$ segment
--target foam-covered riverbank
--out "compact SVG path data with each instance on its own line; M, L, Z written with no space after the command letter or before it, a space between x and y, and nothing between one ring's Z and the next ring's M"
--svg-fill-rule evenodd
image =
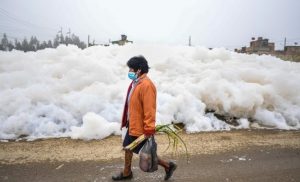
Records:
M282 61L276 57L238 54L224 49L210 49L200 47L150 45L137 45L133 44L121 47L117 46L104 47L100 46L91 47L83 50L73 46L61 46L56 49L48 49L36 52L23 53L18 51L6 52L0 52L0 139L15 139L21 136L25 136L29 139L56 137L68 137L86 139L100 139L113 134L120 134L119 125L126 91L130 81L127 77L128 69L125 64L129 58L136 55L144 55L148 61L151 68L148 76L155 82L158 91L157 124L166 124L174 121L183 122L187 132L192 132L222 130L231 130L232 126L217 118L211 113L206 113L205 110L214 110L217 114L234 116L238 118L239 128L248 128L251 121L268 127L288 130L300 128L300 63Z

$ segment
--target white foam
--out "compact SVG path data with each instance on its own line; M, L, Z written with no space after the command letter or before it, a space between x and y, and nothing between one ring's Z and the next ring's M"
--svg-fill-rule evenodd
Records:
M212 114L205 114L206 109L214 110L220 114L229 115L240 118L238 128L247 128L251 125L248 120L250 118L261 125L273 128L288 129L300 129L300 64L281 60L271 56L263 56L239 54L221 48L212 50L202 47L172 46L160 45L139 45L133 44L124 46L112 46L106 47L96 46L81 50L74 46L60 46L56 49L47 49L36 52L25 53L20 51L0 52L0 139L15 139L22 135L29 136L26 138L70 137L88 139L105 137L111 134L119 134L119 128L115 124L120 122L126 93L130 81L127 77L128 70L126 63L129 58L136 55L144 55L147 59L151 68L149 75L156 85L158 93L157 106L157 124L165 124L174 122L184 122L188 132L193 132L219 130L228 130L233 127L218 119ZM95 114L86 114L90 112Z
M72 125L70 134L71 138L76 139L88 139L86 140L93 139L102 139L112 134L119 134L121 133L119 124L114 122L109 122L101 116L94 113L87 113L87 114L83 116L83 125L79 127L73 126Z
M250 124L247 118L241 118L237 120L237 121L239 125L235 128L240 129L245 129L249 128Z

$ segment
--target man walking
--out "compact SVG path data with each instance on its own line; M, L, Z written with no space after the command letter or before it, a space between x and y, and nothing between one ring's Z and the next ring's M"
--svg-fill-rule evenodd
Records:
M129 68L128 76L132 81L128 89L127 96L125 102L122 120L121 128L125 127L127 128L127 132L123 141L123 147L128 145L140 136L144 134L147 139L155 134L156 101L156 90L155 86L152 81L148 78L147 74L149 70L148 61L142 56L134 56L126 63ZM133 174L131 168L132 157L134 153L138 154L141 149L146 141L144 141L137 146L133 151L127 150L125 152L125 163L123 172L111 178L116 181L120 180L133 179ZM158 157L158 164L164 167L166 173L164 179L167 180L171 177L177 166L174 162L168 162Z

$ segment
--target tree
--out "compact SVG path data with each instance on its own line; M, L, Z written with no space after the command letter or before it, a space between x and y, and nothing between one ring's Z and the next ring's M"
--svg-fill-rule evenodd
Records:
M6 35L4 32L3 37L1 41L1 44L0 49L4 51L8 51L9 49L8 45L9 43Z
M74 44L72 42L72 39L70 37L66 36L65 41L66 45L70 44Z
M60 44L66 44L65 39L62 33L60 36Z
M47 48L47 43L48 42L44 41L39 45L38 50L39 50Z
M25 52L31 51L35 51L47 48L55 48L59 46L59 44L67 44L65 45L72 44L77 45L78 47L82 49L86 48L86 44L82 41L80 41L79 37L74 34L73 35L64 37L64 35L62 34L57 34L53 41L53 42L50 40L41 42L35 37L37 36L31 36L29 42L25 37L22 42L20 42L16 39L14 40L14 44L8 40L6 34L3 34L3 38L1 39L0 50L7 51L11 51L12 49L21 50Z
M35 36L32 36L29 42L29 51L37 51L39 46L39 42Z
M14 46L12 42L10 41L9 41L8 45L7 48L8 46L8 51L12 51L14 48Z
M18 50L22 50L22 46L20 42L16 39L15 40L15 49Z
M54 37L53 46L54 48L58 47L60 43L60 39L59 35L56 35L55 39Z
M35 37L34 36L34 41L35 45L34 43L35 49L36 50L38 50L38 48L40 45L40 44L39 40Z
M28 51L35 51L34 44L34 39L32 35L28 44Z
M47 44L47 48L53 48L53 46L51 40L49 40Z
M82 49L86 48L86 44L84 42L80 41L79 37L73 34L72 35L71 40L72 38L72 44L76 45L80 48Z
M80 41L80 44L78 46L79 48L84 49L87 47L85 43L82 41Z
M26 52L30 50L29 45L29 44L26 38L24 38L24 40L22 42L22 47L24 52Z

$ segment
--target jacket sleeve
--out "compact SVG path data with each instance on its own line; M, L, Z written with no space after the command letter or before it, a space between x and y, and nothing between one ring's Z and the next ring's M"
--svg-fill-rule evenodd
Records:
M150 82L151 83L146 84L142 91L142 95L141 93L142 99L142 103L144 114L144 122L143 120L144 128L144 134L147 135L151 135L155 133L155 128L156 110L156 89L154 85Z
M121 128L126 126L128 118L127 119L128 105L127 101L129 96L129 92L130 92L133 82L132 81L128 88L126 96L126 99L124 105L122 117L121 124Z

